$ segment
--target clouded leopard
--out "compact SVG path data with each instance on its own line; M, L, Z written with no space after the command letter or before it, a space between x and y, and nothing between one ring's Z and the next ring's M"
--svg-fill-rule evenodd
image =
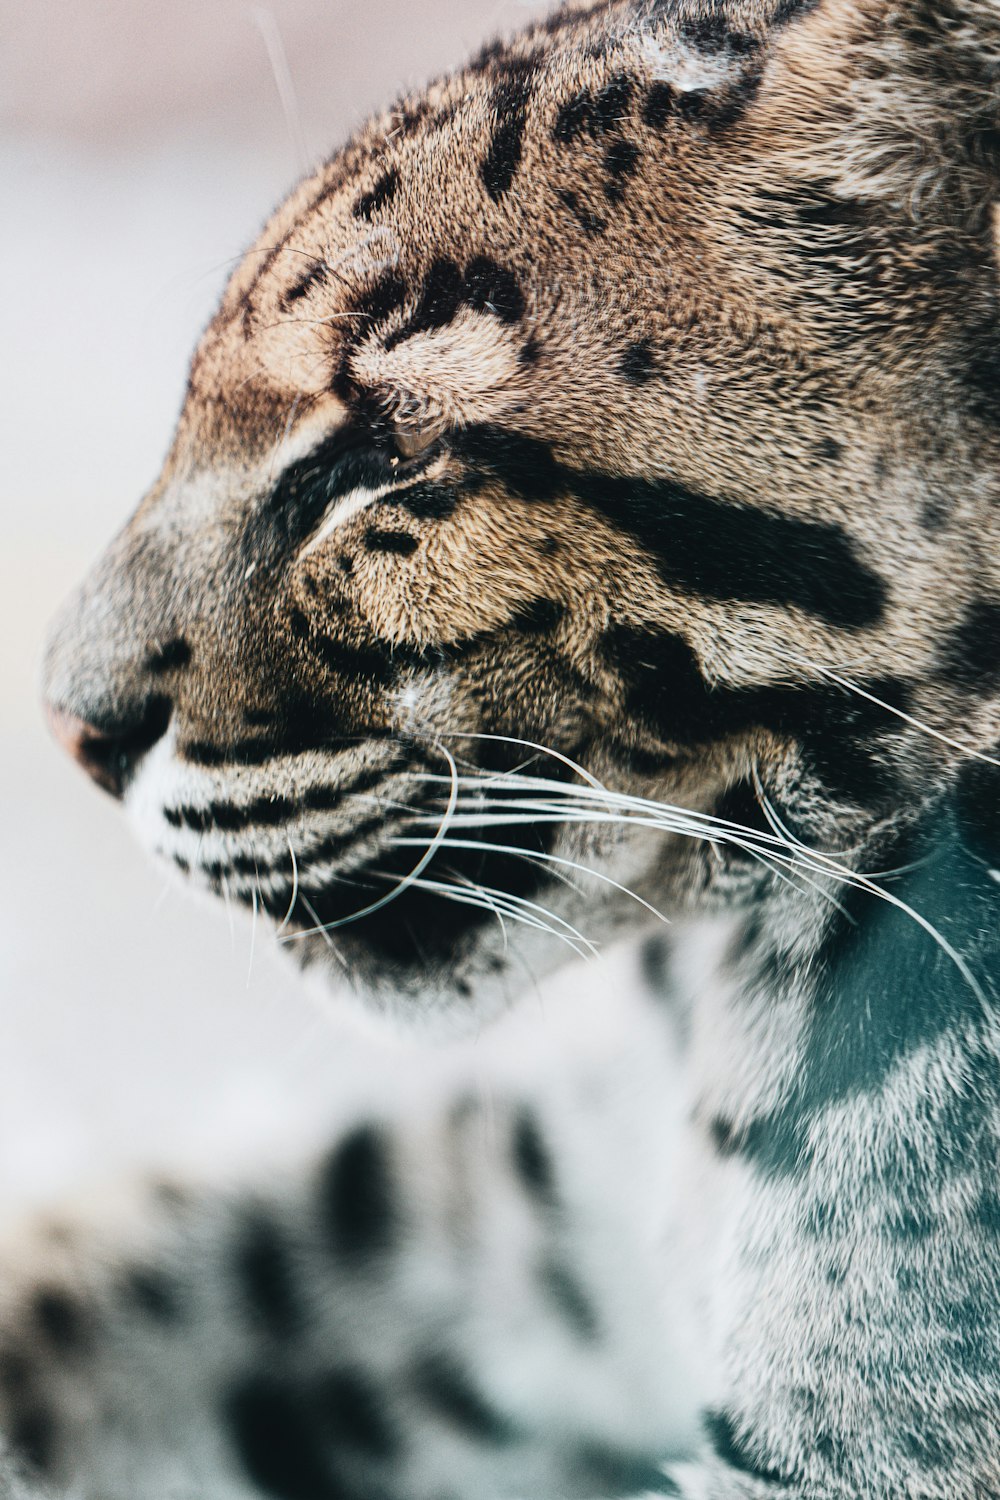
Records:
M193 883L268 914L303 963L341 978L395 1024L465 1031L517 1004L525 974L628 934L647 943L633 1050L587 1093L520 1093L499 1104L458 1092L430 1120L364 1119L300 1170L238 1188L148 1187L119 1218L9 1247L1 1293L0 1408L11 1449L9 1482L93 1496L274 1496L278 1500L462 1500L665 1494L692 1500L997 1500L1000 1495L1000 462L996 203L1000 197L1000 9L987 0L585 0L393 105L296 188L243 258L193 359L187 398L163 474L53 630L44 679L50 721L67 748L121 803L144 845Z

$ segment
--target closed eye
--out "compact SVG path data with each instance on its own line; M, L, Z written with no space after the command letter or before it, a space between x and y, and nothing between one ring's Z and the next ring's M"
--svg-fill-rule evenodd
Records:
M337 498L359 488L378 489L393 481L394 471L391 451L366 430L344 429L327 438L308 454L288 465L273 487L267 500L267 508L273 513L281 515L288 530L304 535L320 521L331 503Z

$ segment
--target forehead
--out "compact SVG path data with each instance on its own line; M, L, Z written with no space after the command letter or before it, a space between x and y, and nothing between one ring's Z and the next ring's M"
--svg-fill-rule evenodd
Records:
M406 389L407 364L393 349L418 331L453 338L437 376L463 390L501 378L522 395L532 379L551 419L557 399L569 408L601 371L636 339L663 331L668 347L683 334L688 352L710 351L711 327L760 291L738 280L739 250L725 240L720 202L738 197L740 176L755 150L754 102L761 76L765 22L759 6L733 4L708 27L685 20L683 7L652 7L639 23L633 3L571 8L508 47L493 48L462 73L403 101L368 126L291 194L244 257L196 354L182 431L191 452L262 452L305 416L326 429L348 418L359 394ZM540 378L523 356L533 330L543 337L549 361ZM643 370L639 348L632 369Z

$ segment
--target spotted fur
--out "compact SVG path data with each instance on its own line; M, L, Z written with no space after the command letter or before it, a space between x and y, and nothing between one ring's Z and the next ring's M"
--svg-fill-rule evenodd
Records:
M684 1059L676 1158L689 1164L686 1196L651 1159L642 1190L660 1204L659 1288L698 1307L698 1357L662 1348L663 1389L685 1383L702 1411L697 1436L611 1431L589 1407L591 1443L561 1410L544 1434L492 1391L494 1346L450 1329L438 1303L425 1349L402 1368L378 1313L343 1370L323 1339L336 1296L311 1259L322 1252L352 1302L405 1309L407 1196L388 1190L393 1137L362 1127L325 1167L304 1241L300 1205L233 1205L237 1252L205 1248L212 1323L249 1323L288 1352L243 1375L196 1355L201 1465L220 1422L250 1484L286 1500L333 1495L564 1494L625 1486L697 1500L989 1500L1000 1495L1000 1031L997 1020L1000 707L1000 438L997 415L1000 16L989 0L607 0L574 4L377 118L291 194L242 261L196 354L178 433L161 478L54 631L45 687L59 731L95 777L121 796L144 842L193 881L268 912L301 960L350 977L381 1011L460 1029L511 1004L521 962L544 969L571 946L645 928L655 907L678 919L678 937L649 961ZM488 1171L560 1234L531 1260L530 1290L576 1349L604 1344L614 1293L594 1300L537 1125L518 1116L510 1158ZM28 1296L39 1345L87 1369L102 1327L74 1294L37 1286ZM169 1253L128 1269L132 1307L156 1339L179 1317ZM469 1467L414 1455L413 1402L427 1421L461 1429ZM15 1401L12 1440L40 1463L55 1449L44 1404ZM101 1469L62 1451L54 1470L67 1480ZM478 1199L460 1171L454 1191L465 1210ZM456 1285L481 1264L470 1247ZM663 1246L689 1248L682 1272Z

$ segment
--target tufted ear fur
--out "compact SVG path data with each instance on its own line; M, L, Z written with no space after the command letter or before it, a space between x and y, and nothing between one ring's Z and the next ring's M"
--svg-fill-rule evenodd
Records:
M786 2L774 15L784 23L769 73L773 101L787 108L789 92L801 102L799 153L821 171L827 191L856 201L875 200L924 222L944 221L974 232L985 226L1000 192L1000 3L996 0L804 0L798 5Z

